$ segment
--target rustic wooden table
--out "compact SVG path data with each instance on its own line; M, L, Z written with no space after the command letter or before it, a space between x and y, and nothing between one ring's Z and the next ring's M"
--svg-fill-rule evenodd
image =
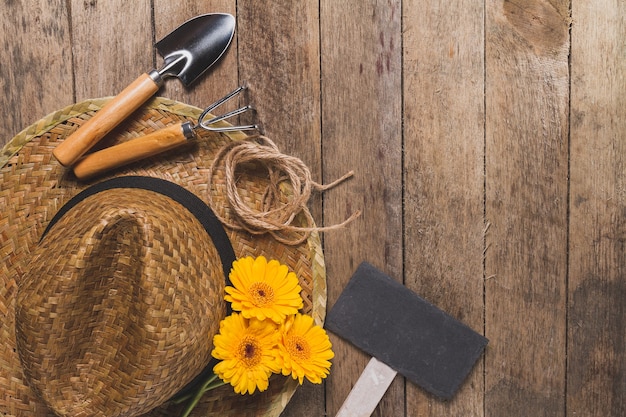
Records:
M0 26L2 113L0 144L42 116L79 100L113 95L140 74L160 63L152 43L195 14L220 11L235 14L238 26L235 42L218 67L189 90L172 80L158 94L203 108L245 80L267 134L286 152L305 160L317 180L328 182L354 169L354 178L310 202L318 224L335 224L357 209L364 211L360 219L345 229L324 234L330 308L359 263L365 259L490 339L489 347L453 401L441 402L398 376L374 414L378 416L626 416L626 107L626 2L617 0L366 1L134 0L25 0L4 2ZM322 386L304 385L295 395L283 416L333 416L369 358L333 335L336 356L330 377Z

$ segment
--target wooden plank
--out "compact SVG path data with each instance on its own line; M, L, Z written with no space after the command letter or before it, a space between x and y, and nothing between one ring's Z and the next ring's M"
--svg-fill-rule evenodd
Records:
M300 158L310 169L314 180L321 182L321 130L320 97L319 11L317 2L294 2L289 0L273 1L246 1L238 0L237 5L238 31L238 59L240 80L248 84L250 100L257 110L257 119L263 126L265 135L275 142L282 152ZM296 391L292 401L282 415L286 417L317 416L324 415L324 386L306 383ZM321 225L321 197L315 194L309 205L317 223Z
M609 0L590 2L578 0L572 2L572 40L571 69L572 77L570 191L570 252L567 410L570 416L592 415L597 416L626 416L626 333L623 326L626 321L626 142L626 121L623 116L626 105L626 64L623 47L626 36L626 3Z
M154 68L153 30L150 0L140 0L129 3L123 0L101 1L72 0L71 5L72 34L73 40L74 74L76 91L75 98L77 102L87 99L115 95L144 72L148 72Z
M238 42L240 79L250 86L250 97L257 111L258 120L263 125L264 133L278 145L282 152L298 157L304 161L311 170L314 180L321 181L320 53L319 48L319 11L317 3L311 2L273 1L239 1L237 6L239 30ZM316 218L321 220L321 199L316 199L313 208Z
M491 226L486 237L486 336L491 340L485 361L486 375L485 415L500 415L505 409L508 416L558 416L564 414L566 318L568 129L568 103L569 1L517 0L488 0L486 4L486 217Z
M481 150L475 135L481 129L480 74L480 14L485 12L486 72L486 220L485 290L486 334L491 340L485 359L484 414L481 405L480 365L452 403L442 405L407 384L406 404L402 380L398 379L375 415L406 415L429 415L593 415L620 416L626 414L624 309L626 209L624 91L625 6L618 0L583 1L491 0L485 3L456 0L443 6L421 0L404 0L404 39L400 41L400 2L355 1L311 3L239 1L238 34L245 45L235 43L218 67L188 90L172 79L158 94L202 107L246 79L251 83L251 94L270 135L285 152L299 156L312 168L314 178L330 181L354 168L355 178L326 194L323 212L320 198L312 203L317 220L332 224L363 208L364 216L346 229L325 234L330 307L361 260L369 260L419 293L475 328L482 316L475 297L479 267L475 244L483 219L476 219L476 172ZM160 63L152 43L194 14L222 11L234 13L236 0L201 0L121 2L23 0L4 4L0 33L5 59L0 67L0 83L4 96L0 144L48 113L82 99L115 94L138 75ZM337 356L326 388L307 384L299 390L283 416L333 415L369 359L333 335ZM567 74L567 2L573 6L571 78ZM571 79L571 144L567 143L568 83ZM402 220L401 160L405 160L405 225ZM406 257L403 271L401 230L405 230ZM402 94L404 98L404 145L401 139ZM401 60L404 64L404 94L401 89ZM567 194L568 146L570 182Z
M70 44L69 15L66 2L61 0L46 1L31 0L18 2L5 2L3 9L4 18L0 22L0 43L3 49L3 61L0 67L0 89L3 93L3 121L0 125L0 145L3 145L23 129L49 113L73 102L72 57Z
M237 31L229 49L219 61L190 86L186 87L176 79L167 81L158 94L179 101L202 108L207 106L236 88L238 84L237 53ZM165 0L154 0L155 37L157 41L169 33L185 21L198 15L208 13L229 13L236 16L236 0L212 0L207 8L207 1L193 0L183 0L174 2ZM220 112L235 109L237 102L232 102L219 108ZM157 68L164 62L161 57L157 55Z
M460 0L437 5L425 0L403 2L404 64L404 121L405 251L405 284L423 297L479 332L483 331L483 319L484 171L484 75L483 3ZM481 360L452 401L442 402L411 384L407 384L407 415L432 416L479 416L483 414L483 369Z
M353 169L356 175L348 182L326 193L324 199L324 220L326 224L334 224L344 220L356 210L363 210L362 217L345 229L325 234L325 253L328 273L329 307L334 303L360 262L365 260L398 280L402 280L402 94L401 63L402 59L401 2L397 0L380 2L376 1L350 0L339 2L326 0L320 3L322 77L323 173L328 182ZM362 353L333 334L332 340L336 355L327 386L327 414L334 416L369 359ZM404 416L404 380L398 376L373 414L379 416Z

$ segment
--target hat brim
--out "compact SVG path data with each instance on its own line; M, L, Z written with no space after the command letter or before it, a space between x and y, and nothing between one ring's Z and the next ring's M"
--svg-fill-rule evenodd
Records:
M4 146L0 155L0 239L0 313L3 317L0 327L0 389L5 394L0 397L0 411L9 415L22 416L47 416L52 414L30 389L24 379L16 347L15 332L15 296L30 259L30 255L50 220L67 201L87 187L108 178L129 175L141 175L164 179L181 185L205 201L210 192L214 201L221 199L225 185L219 169L212 179L211 190L208 185L209 167L219 149L230 141L246 139L246 135L241 132L222 133L200 132L200 138L177 150L138 162L88 182L78 182L71 172L60 165L51 155L54 147L103 106L109 98L84 101L54 112L23 130ZM300 245L286 246L268 235L251 235L245 232L227 229L236 257L264 255L286 264L299 278L305 305L303 311L313 316L319 325L324 322L326 308L326 281L324 259L318 234L313 233ZM234 393L230 386L221 387L205 395L191 416L279 416L298 386L295 380L277 375L272 380L267 391L249 396ZM98 146L105 146L150 133L155 130L178 122L198 119L201 109L172 100L156 97L120 126ZM267 180L257 173L244 173L241 180L250 204L261 203ZM166 404L150 412L145 416L163 416L175 414L176 410ZM230 216L227 205L223 203L221 215Z

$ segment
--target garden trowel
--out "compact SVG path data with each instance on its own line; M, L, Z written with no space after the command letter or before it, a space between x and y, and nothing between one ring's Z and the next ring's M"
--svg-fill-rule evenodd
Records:
M53 154L62 165L71 166L89 149L157 92L166 77L177 77L187 87L219 59L227 49L233 37L235 28L235 20L233 15L222 13L200 15L187 21L156 43L155 47L164 60L162 67L143 74L127 87L53 150Z
M467 376L487 344L487 339L412 292L402 284L395 281L368 263L362 263L358 268L328 315L325 325L329 330L349 341L372 357L343 404L336 417L363 417L370 416L398 372L427 391L443 399L450 399Z

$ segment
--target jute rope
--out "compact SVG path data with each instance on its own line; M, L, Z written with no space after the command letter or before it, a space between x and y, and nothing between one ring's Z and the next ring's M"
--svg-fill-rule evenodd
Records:
M237 222L218 214L223 223L236 230L245 230L252 234L270 233L279 242L290 245L297 245L307 240L311 232L319 232L333 230L343 227L361 215L360 211L356 211L347 219L339 224L323 227L317 227L312 216L306 206L313 191L322 192L334 187L352 176L353 170L329 184L323 185L313 181L309 168L300 159L282 153L273 141L263 135L256 135L242 141L233 141L226 145L219 151L210 167L209 190L215 172L219 169L224 170L227 201L237 220ZM260 208L250 206L242 196L238 184L238 169L247 164L247 168L261 168L267 172L268 182ZM305 216L304 226L294 225L294 220L300 212ZM213 201L209 193L209 203L213 208ZM286 183L291 186L285 188ZM217 214L220 210L214 210Z

